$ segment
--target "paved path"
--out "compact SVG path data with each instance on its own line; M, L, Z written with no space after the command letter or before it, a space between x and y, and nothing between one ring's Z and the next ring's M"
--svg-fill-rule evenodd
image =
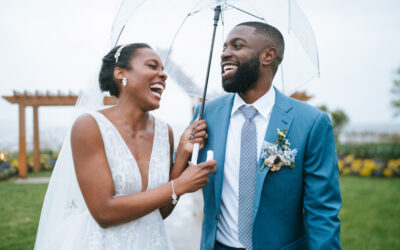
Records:
M186 194L181 197L176 207L171 215L164 221L165 223L166 231L169 237L172 246L174 250L197 250L200 248L201 228L201 224L203 216L203 197L201 191L196 191L198 192Z
M29 178L23 179L19 179L14 182L17 184L40 184L49 183L50 177L37 177L35 178Z

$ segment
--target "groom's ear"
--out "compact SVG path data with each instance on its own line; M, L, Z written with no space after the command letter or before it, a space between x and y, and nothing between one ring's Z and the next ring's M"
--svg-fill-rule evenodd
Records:
M115 67L114 72L114 78L121 81L125 76L125 73L123 69L119 67Z
M276 57L277 57L278 53L277 49L273 47L269 48L264 49L260 54L260 57L262 65L265 66L270 64L274 62Z

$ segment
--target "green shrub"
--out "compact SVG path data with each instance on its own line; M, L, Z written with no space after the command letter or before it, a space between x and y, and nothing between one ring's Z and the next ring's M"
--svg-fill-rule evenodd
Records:
M370 143L358 144L352 143L337 145L338 156L354 155L355 158L364 159L368 158L379 159L386 161L392 159L396 159L400 158L400 142L392 142Z

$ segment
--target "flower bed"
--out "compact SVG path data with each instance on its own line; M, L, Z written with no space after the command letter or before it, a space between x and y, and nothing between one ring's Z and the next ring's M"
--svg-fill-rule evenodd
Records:
M0 180L4 180L9 178L18 174L19 165L18 160L18 153L10 153L6 151L0 151ZM41 171L49 171L53 169L59 153L54 153L48 150L46 150L41 152L40 159L40 165ZM27 164L28 172L32 172L34 163L33 155L31 152L27 157Z
M339 170L341 174L346 175L373 176L380 176L387 177L400 176L400 142L396 141L391 141L387 142L367 143L360 144L354 143L340 144L337 148L339 164Z
M353 155L348 155L344 157L339 157L338 161L339 169L340 174L347 175L372 176L376 176L391 177L395 176L400 177L400 159L391 159L386 161L377 159L361 159L357 158Z

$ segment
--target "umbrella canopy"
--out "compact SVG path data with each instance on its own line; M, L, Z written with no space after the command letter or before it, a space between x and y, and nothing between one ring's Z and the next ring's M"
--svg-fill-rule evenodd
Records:
M318 52L314 33L306 17L295 0L248 0L244 1L234 0L217 0L199 1L187 0L183 1L177 0L162 1L158 0L124 0L117 15L112 29L111 44L122 44L136 42L146 42L161 54L167 74L175 80L189 94L196 97L202 97L209 56L210 46L213 30L214 8L220 4L222 11L221 16L217 30L210 72L210 77L207 98L214 98L224 93L221 82L220 56L226 36L233 27L241 22L252 21L258 21L265 22L279 29L283 34L285 41L285 53L283 61L274 80L274 86L289 95L319 76Z

